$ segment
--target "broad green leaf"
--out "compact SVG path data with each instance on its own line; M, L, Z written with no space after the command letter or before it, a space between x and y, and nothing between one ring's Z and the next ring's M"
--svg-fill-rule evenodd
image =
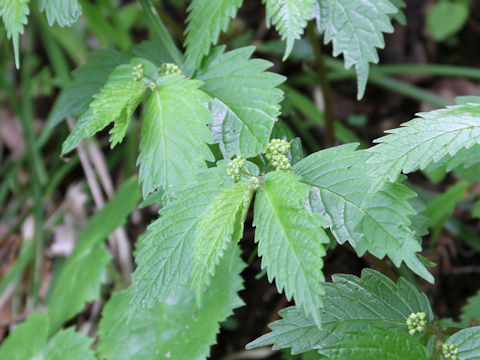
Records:
M45 11L49 25L52 26L56 22L61 26L70 26L75 23L81 14L81 7L77 0L39 0L39 6L41 11Z
M300 39L304 29L314 13L316 2L315 0L261 0L266 6L267 27L271 21L281 36L282 40L286 39L287 45L283 59L285 62L292 50L295 40Z
M238 249L231 246L225 254L204 296L205 301L201 308L196 308L196 301L195 292L188 286L177 284L165 303L156 303L152 308L134 313L127 322L128 310L131 290L115 294L104 308L99 330L99 342L98 351L102 359L113 360L158 360L167 358L174 360L204 360L209 354L211 345L215 343L216 335L219 330L219 322L223 321L231 314L233 309L244 304L236 293L243 288L242 280L239 274L245 267L238 254Z
M444 343L450 344L455 344L458 348L458 353L457 355L459 360L480 360L480 326L464 329L456 333L447 339Z
M394 32L388 15L396 13L398 9L388 0L364 0L360 1L344 0L323 0L319 2L320 12L318 23L319 31L324 33L324 40L325 44L332 42L333 46L333 56L343 54L346 68L354 66L357 74L358 93L357 98L362 99L368 79L370 61L377 64L379 59L376 48L384 48L383 33Z
M235 17L237 10L242 4L244 0L193 0L188 8L189 15L187 19L188 25L185 32L186 36L185 43L186 50L185 54L186 58L185 67L188 72L192 73L199 68L203 57L209 53L210 46L216 44L219 38L220 32L227 30L231 18Z
M263 184L256 197L254 211L255 240L258 244L258 252L262 259L262 268L266 268L269 281L275 280L279 293L284 289L287 299L294 298L297 305L301 306L307 314L312 315L316 324L320 326L320 309L322 305L323 285L324 277L322 272L323 258L325 254L324 243L328 243L329 239L322 228L325 224L325 220L318 214L311 214L304 204L307 199L309 187L301 183L298 176L281 171L275 171L267 174L263 179Z
M447 156L453 156L462 149L468 149L475 145L480 143L480 104L468 104L464 105L457 105L425 113L419 113L417 118L402 124L400 128L387 131L388 135L374 141L379 144L370 149L373 155L368 161L375 166L371 175L382 180L387 179L394 182L402 171L406 173L424 169L430 164L438 161Z
M405 333L399 332L395 332L382 328L377 328L368 333L358 332L353 332L342 338L340 342L331 345L326 348L319 350L320 354L327 356L331 360L369 360L373 359L406 360L428 360L426 348L415 338Z
M12 39L15 55L15 63L18 70L20 66L19 53L19 34L23 34L25 25L27 24L27 15L29 15L29 8L28 6L29 0L0 0L0 16L2 17L7 34L7 38Z
M480 290L475 295L468 298L467 303L462 309L461 320L463 325L468 326L472 321L477 324L480 323Z
M184 285L189 286L188 281L190 277L192 265L192 248L198 225L209 205L220 193L234 183L227 177L226 170L222 168L212 168L202 171L197 177L197 181L183 188L175 194L175 200L169 202L160 212L160 217L148 227L146 238L140 243L136 261L138 266L133 276L132 303L135 308L151 307L158 302L165 302L178 286Z
M472 96L466 95L468 96L457 96L455 99L455 103L459 105L472 104L480 104L480 96L476 96L470 95Z
M48 122L49 126L55 126L68 116L71 116L76 118L88 111L89 105L93 99L93 95L99 91L108 79L109 74L113 72L116 67L129 61L128 55L112 50L101 50L89 54L89 61L72 72L73 79L64 87L56 100L48 118Z
M105 250L102 243L97 243L82 251L75 251L68 259L63 268L58 280L53 290L49 313L53 329L56 330L66 321L70 319L82 310L86 303L96 300L100 297L100 285L106 281L106 265L110 262L111 258L110 254Z
M110 132L110 140L112 148L123 139L130 119L146 92L147 88L147 80L139 81L135 81L132 74L134 68L137 64L141 63L145 64L145 72L151 76L155 76L155 66L146 60L134 59L131 63L118 66L115 69L110 75L106 83L100 91L93 96L93 100L90 104L90 109L79 119L75 128L65 141L62 147L62 155L72 150L83 138L91 136L103 129L112 122L114 122L114 126Z
M125 222L127 216L135 207L140 198L140 194L138 188L137 179L133 178L124 184L113 199L108 202L104 208L91 217L89 221L83 229L78 238L77 244L72 255L68 258L53 288L50 298L50 327L53 332L83 308L85 303L97 299L100 295L100 286L105 278L105 268L111 257L103 247L103 240L117 228Z
M43 357L40 359L49 360L95 360L96 358L93 351L89 348L94 341L95 340L75 331L72 327L65 330L61 330L46 344Z
M129 62L131 58L143 58L153 63L158 66L165 62L172 62L166 51L157 39L148 41L144 41L139 44L134 46L126 53L113 50L100 50L89 54L89 61L72 72L73 79L63 88L60 94L57 98L51 111L48 117L48 125L54 127L68 116L77 118L88 111L89 105L93 99L93 95L100 91L110 75L116 67Z
M470 12L470 4L467 2L460 2L441 1L434 4L430 9L427 15L426 22L431 35L435 41L443 41L455 34L462 29L468 19Z
M429 164L424 170L428 175L436 174L434 172L440 172L444 176L446 172L454 172L459 173L470 170L474 166L478 167L480 163L480 144L476 144L468 148L463 148L458 151L454 156L447 155L437 162Z
M403 9L407 6L403 0L389 0L398 10L398 12L391 14L390 15L391 18L396 20L402 25L406 25L407 21L406 16L402 9Z
M480 218L480 200L477 200L474 205L472 209L472 216L475 218Z
M135 81L132 74L134 67L140 63L146 63L146 61L132 61L131 63L118 66L110 75L106 83L99 93L93 96L94 99L90 105L93 112L93 119L85 126L85 132L87 136L91 136L104 128L113 121L116 127L118 119L127 116L129 119L142 99L147 89L147 84L143 81ZM153 64L148 63L147 68L155 68ZM118 142L118 138L114 136L113 142Z
M74 128L69 135L62 144L62 150L61 154L63 155L71 151L77 147L81 141L87 137L85 129L86 127L94 118L93 109L88 109L86 113L81 116L76 123Z
M302 177L303 181L313 187L309 197L309 201L313 211L320 213L328 219L330 228L337 241L342 244L348 241L360 257L367 251L378 258L389 257L398 268L403 260L412 270L427 280L433 283L433 277L419 261L416 254L421 250L421 246L410 226L412 222L410 216L417 214L408 201L417 194L401 183L385 183L375 190L373 196L369 196L369 191L374 184L376 180L367 174L373 169L367 162L371 155L366 151L355 151L357 144L346 144L314 153L295 165L293 171Z
M426 207L421 214L428 218L426 226L430 227L437 224L448 216L452 214L458 202L462 200L464 196L466 191L471 185L468 181L459 181L451 187L446 191L437 196L428 203L427 202Z
M0 348L0 359L19 360L31 359L33 358L42 352L48 338L48 318L47 314L33 313L28 317L26 321L18 325L12 334L10 334L2 344Z
M143 117L142 138L140 145L140 154L137 161L140 166L140 177L144 199L149 194L162 187L166 192L191 182L197 171L206 168L205 160L213 162L214 158L207 144L212 142L211 133L207 126L211 121L211 115L205 105L209 101L209 97L198 88L202 85L199 81L185 78L179 75L171 75L164 78L148 99Z
M210 278L215 274L215 269L221 259L228 245L232 243L235 245L240 239L243 234L243 225L253 194L253 190L247 182L240 182L227 188L218 195L209 205L206 211L200 220L196 231L194 237L192 261L193 259L192 279L194 288L200 295L209 283Z
M71 360L95 360L94 352L89 347L93 343L93 339L86 337L82 334L75 332L73 328L62 330L57 333L49 340L48 339L50 328L48 313L33 313L28 317L26 321L19 325L10 336L9 335L0 348L0 358L11 360L62 360L66 359Z
M314 320L305 314L300 307L289 307L279 312L283 319L276 321L269 325L272 331L246 346L251 348L273 344L277 348L291 348L292 355L337 344L345 337L349 337L350 333L363 331L367 334L375 328L382 327L395 331L402 331L407 332L406 320L411 313L426 312L429 323L433 321L433 313L426 295L422 293L413 285L401 277L396 284L378 272L368 269L364 269L360 278L350 275L334 274L331 283L324 283L323 308L319 309L322 323L322 329L318 328Z
M285 78L279 75L264 71L273 64L264 60L250 59L255 47L246 47L224 53L224 47L217 47L210 54L195 77L204 82L201 89L211 96L210 108L214 119L211 127L215 143L219 143L222 152L225 158L230 158L236 155L252 157L265 150L270 138L270 134L279 114L280 104L283 98L283 92L276 87L283 82Z

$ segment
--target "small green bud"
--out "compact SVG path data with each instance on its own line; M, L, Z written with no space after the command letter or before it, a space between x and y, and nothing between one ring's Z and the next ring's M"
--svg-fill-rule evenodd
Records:
M290 163L288 159L285 155L279 155L276 157L276 161L277 165L274 165L276 169L276 170L291 171L292 168Z
M234 182L238 182L240 180L241 176L241 170L244 166L245 164L245 160L240 156L241 157L237 157L228 163L227 174L228 175L232 178Z
M159 69L159 75L162 76L170 75L175 74L181 75L182 73L180 69L176 64L170 63L163 63Z
M254 190L258 190L261 184L260 179L257 177L251 177L249 183L249 185L250 189Z
M157 85L156 82L152 81L150 81L148 85L148 88L153 91L157 89Z
M134 67L132 73L133 78L136 82L141 80L143 78L144 74L144 64L142 63L140 63Z
M287 141L283 139L272 139L268 145L267 148L267 155L277 155L281 154L282 155L286 155L290 149L290 143Z
M272 139L268 145L265 155L268 160L273 167L278 170L290 171L292 167L286 155L290 149L290 143L283 139Z
M449 344L443 343L442 346L442 352L444 357L449 360L458 360L458 348L457 346L453 344Z
M418 313L411 313L407 319L406 322L407 326L408 324L409 334L412 335L412 336L416 334L424 331L426 326L426 313L424 312L420 312Z

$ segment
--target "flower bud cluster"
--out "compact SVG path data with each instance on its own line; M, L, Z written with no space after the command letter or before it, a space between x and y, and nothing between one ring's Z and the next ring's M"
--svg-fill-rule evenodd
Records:
M227 173L233 180L234 182L238 182L239 181L241 177L240 173L245 164L245 160L244 158L240 156L241 157L236 157L236 158L229 162L228 166Z
M168 75L177 74L181 75L182 73L180 69L176 64L170 63L163 63L159 69L159 74L160 76L164 76Z
M272 139L267 147L266 156L270 163L277 170L291 171L291 165L286 155L290 149L290 143L283 139Z
M413 313L409 315L406 322L408 326L410 336L424 331L426 326L426 316L425 312L419 312L417 313Z
M136 82L141 80L143 78L144 74L144 64L142 63L140 63L134 67L132 73L133 78Z
M249 188L253 190L258 190L261 184L260 179L258 177L252 176L250 179L249 184Z
M151 80L152 81L149 81L148 85L147 85L149 89L153 91L157 89L157 83L155 81Z
M458 351L458 347L457 346L453 344L449 344L443 343L442 346L442 352L444 357L449 360L458 360L458 354L457 356Z

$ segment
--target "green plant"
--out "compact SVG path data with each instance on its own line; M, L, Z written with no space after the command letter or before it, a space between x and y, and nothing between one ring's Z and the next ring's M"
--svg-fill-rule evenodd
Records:
M470 9L470 0L456 0L452 1L448 0L440 0L435 3L430 10L427 17L427 24L432 37L437 41L443 41L454 35L463 28L467 21Z
M206 359L222 323L242 302L237 293L244 288L240 274L246 266L240 256L240 245L246 218L253 201L253 222L258 253L269 280L296 305L280 311L282 319L271 324L272 332L250 343L247 348L273 344L277 348L289 348L293 354L308 353L333 359L370 359L374 357L405 359L476 359L480 350L480 328L435 318L427 296L402 277L396 283L376 271L365 269L360 278L349 275L335 275L332 282L326 282L322 269L327 248L348 243L359 257L370 254L389 269L388 261L408 274L408 269L431 283L435 280L426 267L433 265L421 255L421 237L449 213L470 183L463 183L445 196L453 205L427 219L411 201L417 195L405 182L405 175L419 169L429 173L439 168L448 171L477 165L480 146L480 102L478 98L458 99L458 104L422 114L376 141L377 145L361 150L358 143L349 143L317 151L304 158L300 143L279 127L284 77L266 70L273 64L253 57L254 47L249 46L227 51L225 46L215 46L243 1L221 0L195 0L190 4L185 43L185 60L148 0L139 1L157 38L123 52L111 51L99 52L73 73L73 80L64 87L50 115L50 124L57 124L67 117L78 117L77 123L63 144L62 156L73 150L84 140L109 127L111 149L123 142L135 113L141 112L141 137L138 160L142 199L162 205L159 215L136 244L135 259L137 266L130 286L114 293L102 310L96 353L89 348L93 340L62 326L79 312L86 302L97 300L110 258L102 241L119 226L140 198L136 177L126 182L114 198L92 218L82 232L72 256L66 262L53 289L47 312L32 315L12 333L0 349L0 358L11 359L153 359ZM315 18L319 27L309 31L322 33L325 43L332 43L334 55L343 54L346 68L354 66L358 81L358 99L363 96L369 75L369 64L379 62L376 48L384 46L383 33L392 31L391 18L399 15L403 2L386 0L281 0L265 0L267 23L272 23L286 42L284 60L292 53L294 42L300 38L308 22ZM28 0L0 1L0 9L9 37L13 38L18 67L18 34L22 32L28 10ZM69 25L80 15L78 2L42 1L38 2L50 22ZM321 76L325 64L317 50L317 65ZM27 348L20 345L30 338L36 338Z

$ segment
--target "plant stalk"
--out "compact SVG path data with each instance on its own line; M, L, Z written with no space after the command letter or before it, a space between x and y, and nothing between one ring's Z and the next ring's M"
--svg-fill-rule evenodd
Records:
M31 83L30 81L34 64L32 57L28 57L23 66L23 70L21 74L21 83L23 92L21 100L21 115L20 117L27 146L27 160L33 192L34 209L34 233L33 238L35 246L35 257L34 265L32 269L32 280L30 289L31 301L31 305L34 309L38 304L39 292L43 274L43 268L44 260L43 256L44 250L44 240L42 235L43 215L42 186L42 178L41 171L43 163L40 152L35 146L35 133L33 123L33 97Z
M158 15L154 13L155 9L149 0L140 0L141 5L147 17L147 19L152 29L159 38L166 49L170 55L177 65L183 65L183 57L180 51L176 46L166 27L165 26Z
M334 116L333 102L331 88L327 76L324 58L316 35L314 22L310 22L307 29L308 37L313 49L315 61L316 70L319 82L321 87L325 110L325 146L326 148L334 146L335 137Z

